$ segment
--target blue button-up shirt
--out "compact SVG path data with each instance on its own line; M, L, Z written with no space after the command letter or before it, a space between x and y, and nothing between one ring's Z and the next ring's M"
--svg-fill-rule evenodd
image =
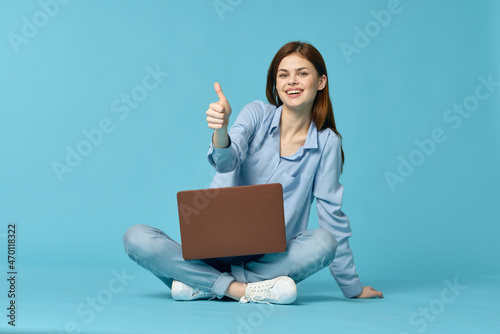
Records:
M348 239L352 235L348 217L341 211L343 191L343 187L339 182L341 167L341 144L337 135L330 129L325 129L318 132L314 123L311 121L305 143L294 155L280 157L280 121L282 106L278 107L258 101L254 101L244 107L237 117L228 134L230 144L228 148L216 148L211 142L208 153L208 160L215 168L217 172L210 187L225 187L272 183L281 183L283 187L286 232L287 240L307 228L312 202L316 199L319 226L329 231L336 237L338 244L334 260L329 266L330 272L346 297L352 297L362 292L362 287L355 266Z

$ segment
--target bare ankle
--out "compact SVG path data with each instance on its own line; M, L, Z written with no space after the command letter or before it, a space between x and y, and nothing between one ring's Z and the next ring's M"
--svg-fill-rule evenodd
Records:
M232 281L225 293L226 296L239 301L245 294L245 285L242 283L238 283L240 282Z

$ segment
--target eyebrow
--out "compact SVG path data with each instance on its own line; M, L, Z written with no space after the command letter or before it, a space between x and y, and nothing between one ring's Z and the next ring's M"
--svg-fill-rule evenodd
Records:
M300 67L302 68L298 68L295 70L296 72L299 71L306 69L308 70L308 68L306 67ZM289 71L285 69L279 69L278 72L282 71L287 72Z

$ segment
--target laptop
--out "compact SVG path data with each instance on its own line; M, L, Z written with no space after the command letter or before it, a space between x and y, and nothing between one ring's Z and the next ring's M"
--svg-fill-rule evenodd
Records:
M268 184L183 191L177 193L182 251L184 260L202 259L276 253L286 251L286 238L283 201L283 192L281 183Z

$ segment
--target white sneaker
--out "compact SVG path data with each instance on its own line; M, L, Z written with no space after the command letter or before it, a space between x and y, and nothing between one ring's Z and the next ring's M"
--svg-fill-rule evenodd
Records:
M281 276L274 279L262 281L261 282L249 283L246 285L245 294L239 301L241 303L255 302L260 303L289 304L295 301L297 294L296 283L289 277L285 276Z
M177 301L190 301L200 299L213 299L217 296L211 292L207 291L203 291L199 289L196 289L182 282L174 280L172 283L171 294L172 298Z

